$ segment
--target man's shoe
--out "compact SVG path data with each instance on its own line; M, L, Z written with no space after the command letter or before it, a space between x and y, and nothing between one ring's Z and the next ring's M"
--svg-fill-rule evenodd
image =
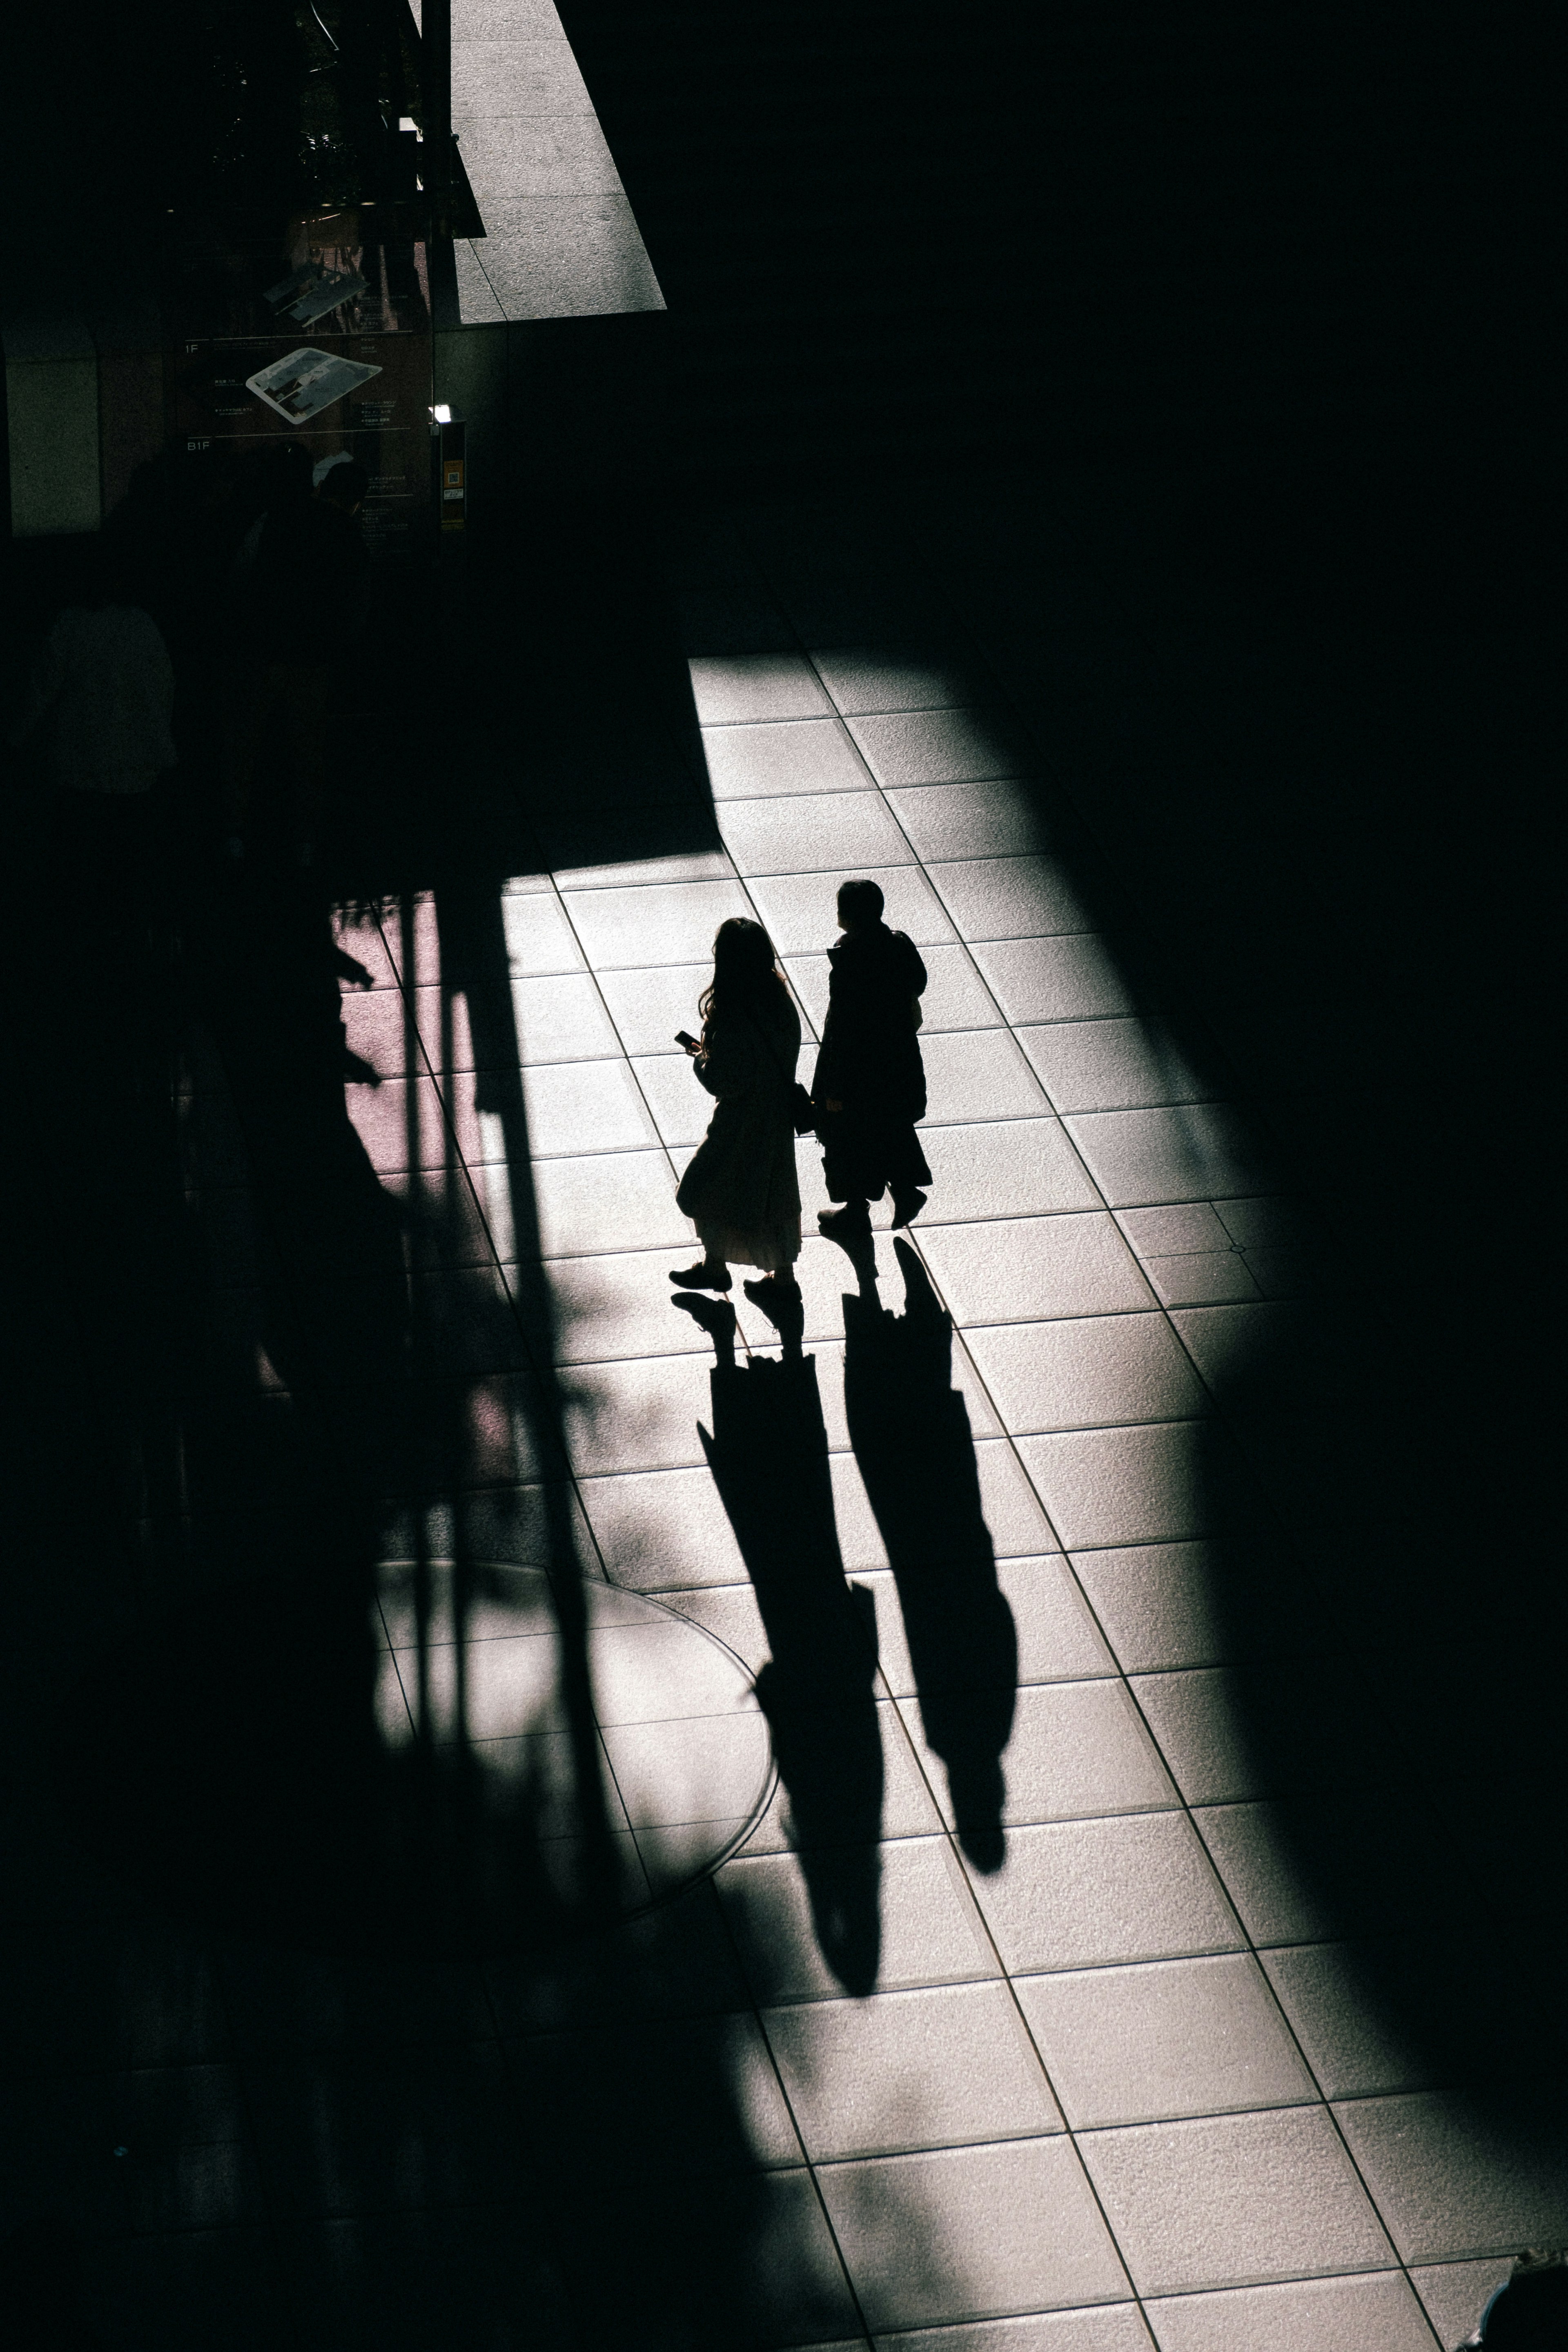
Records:
M872 1230L868 1205L862 1202L852 1202L838 1209L821 1213L818 1219L820 1232L834 1241L847 1241L868 1235Z
M908 1227L927 1204L928 1194L917 1189L912 1189L906 1192L895 1192L893 1197L893 1210L892 1227L895 1230Z

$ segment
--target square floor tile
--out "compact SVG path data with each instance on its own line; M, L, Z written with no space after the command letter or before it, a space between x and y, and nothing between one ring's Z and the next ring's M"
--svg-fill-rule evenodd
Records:
M1223 1664L1249 1653L1260 1613L1228 1603L1238 1589L1278 1580L1283 1571L1268 1555L1211 1542L1186 1541L1082 1552L1073 1562L1124 1671L1130 1674Z
M1445 2352L1466 2342L1479 2326L1487 2304L1496 2288L1512 2274L1512 2259L1493 2257L1464 2263L1412 2268L1410 2275Z
M669 1055L678 1051L674 1043L676 1032L683 1028L694 1035L700 1033L699 998L713 977L711 952L704 961L639 970L606 971L596 976L617 1031L621 1048L632 1055Z
M674 1305L668 1274L673 1254L659 1250L554 1259L545 1264L554 1322L553 1350L556 1361L565 1365L668 1354L709 1355L712 1344L706 1334Z
M1121 2296L1125 2274L1069 2141L1057 2137L823 2167L817 2177L866 2319L874 2331Z
M998 1563L998 1586L1013 1614L1018 1642L1019 1685L1086 1677L1108 1671L1113 1662L1098 1630L1093 1623L1076 1579L1061 1556L1035 1559L1009 1559Z
M1568 2240L1568 2158L1530 2146L1477 2116L1458 2098L1431 2093L1337 2103L1334 2113L1405 2262L1427 2263L1515 2252L1524 2246L1559 2246Z
M584 972L513 979L511 993L521 1064L570 1062L618 1055L622 1048L593 979Z
M951 784L968 781L1024 775L1037 763L1031 748L1017 728L975 709L912 710L852 718L846 722L880 783L886 789Z
M334 945L354 960L370 976L372 989L396 988L399 983L398 966L389 949L379 924L373 919L361 923L350 922L340 914L333 917ZM204 1083L221 1083L222 1068L221 1056L202 1055L196 1072Z
M1309 1413L1327 1408L1338 1412L1354 1394L1368 1332L1354 1320L1342 1320L1333 1307L1301 1300L1192 1307L1173 1315L1173 1321L1214 1396L1234 1412L1249 1414Z
M749 1583L673 1591L661 1597L667 1607L702 1626L738 1656L755 1675L770 1655L768 1634Z
M1188 1420L1148 1426L1077 1431L1019 1439L1019 1451L1063 1543L1071 1549L1221 1533L1257 1525L1260 1506L1223 1433L1212 1423Z
M918 948L954 940L953 928L924 873L916 866L904 864L888 866L872 866L749 878L748 888L779 955L824 954L837 938L836 895L841 881L861 877L874 879L884 894L884 920L892 929L903 930Z
M1404 2043L1396 2024L1364 1971L1357 1968L1354 1946L1322 1943L1260 1952L1260 1957L1284 2011L1325 2095L1331 2098L1362 2096L1427 2088L1429 2074L1418 2053Z
M845 1400L844 1366L846 1341L822 1341L815 1347L813 1358L821 1418L830 1448L836 1452L849 1451L851 1444ZM971 1438L978 1444L1001 1435L1002 1426L961 1343L952 1348L947 1366L951 1389L963 1398L967 1426Z
M1151 1311L967 1328L965 1340L1009 1429L1015 1433L1175 1418L1202 1412L1207 1401L1164 1318Z
M735 1711L636 1725L606 1726L603 1743L632 1829L643 1829L744 1818L768 1786L770 1755L767 1722L754 1706Z
M1068 2116L1076 2128L1275 2106L1316 2098L1316 2089L1291 2040L1255 1960L1237 1954L1030 1978L1018 1982L1019 1999Z
M1157 1202L1207 1201L1220 1195L1254 1190L1266 1178L1267 1147L1253 1134L1242 1114L1225 1104L1211 1103L1188 1107L1071 1115L1066 1122L1110 1204L1115 1208Z
M653 1623L642 1619L594 1624L587 1638L587 1660L593 1680L594 1711L607 1738L613 1727L659 1723L678 1727L694 1718L744 1717L751 1727L741 1744L712 1751L710 1761L748 1770L757 1763L757 1777L742 1793L753 1800L763 1780L762 1750L747 1671L730 1653L672 1613L659 1612ZM646 1743L631 1741L625 1749L630 1781L646 1793ZM671 1771L690 1782L685 1763L673 1759ZM481 1662L497 1648L493 1643L471 1654ZM743 1805L721 1809L721 1819L744 1809ZM643 1803L643 1821L656 1818L649 1803Z
M626 1062L618 1059L597 1061L579 1060L528 1068L523 1074L523 1096L530 1152L537 1157L570 1156L586 1152L638 1150L659 1139L643 1096Z
M980 1438L974 1445L983 1518L997 1559L1031 1557L1056 1549L1038 1500L1009 1440ZM886 1553L852 1456L833 1454L830 1465L840 1544L847 1572L888 1567Z
M841 1900L862 1888L872 1937L881 1921L874 1988L888 1990L997 1978L998 1968L946 1837L894 1840L867 1853L862 1871L833 1855L817 1874L819 1884ZM771 2001L836 1994L841 1987L820 1949L812 1922L810 1874L800 1855L790 1853L735 1860L723 1866L717 1883L740 1948L743 1965L758 2000Z
M689 664L694 702L699 720L706 727L768 720L789 720L831 715L833 707L811 667L799 655L766 654L696 656Z
M745 1839L746 1855L793 1852L811 1856L822 1849L862 1844L877 1824L870 1811L871 1790L864 1812L858 1799L854 1810L834 1803L832 1785L810 1771L794 1794L781 1780L763 1815ZM881 1759L880 1834L884 1841L930 1836L941 1831L943 1821L913 1752L896 1706L883 1698L873 1706ZM791 1718L796 1740L847 1755L852 1739L858 1756L860 1727L838 1710L838 1702L824 1696L813 1727L809 1701ZM846 1885L853 1873L846 1867Z
M1217 1203L1217 1213L1235 1245L1247 1251L1305 1247L1328 1238L1322 1221L1309 1204L1292 1197L1276 1194L1248 1199L1227 1199Z
M675 1182L663 1151L627 1151L542 1160L532 1171L540 1246L543 1255L597 1255L632 1248L683 1247L691 1241L691 1226L674 1205Z
M933 1173L930 1206L922 1214L922 1229L932 1224L1101 1207L1101 1202L1059 1121L1043 1118L989 1121L977 1125L928 1127L922 1135L923 1147Z
M922 860L928 865L1040 852L1047 825L1035 808L1030 786L1009 782L983 782L945 784L892 792L889 800Z
M1149 1279L1163 1304L1171 1307L1249 1301L1262 1295L1246 1259L1237 1251L1222 1253L1194 1253L1165 1257L1145 1257L1143 1262Z
M562 1380L566 1435L575 1466L586 1475L697 1466L706 1460L697 1433L698 1421L712 1422L709 1365L689 1355L660 1357L574 1367Z
M473 1067L474 1060L465 999L446 999L437 986L411 991L417 1035L411 1041L406 1034L407 1000L394 985L365 992L345 992L340 1000L340 1013L347 1046L385 1078L406 1076L421 1066L422 1049L436 1070ZM440 1028L445 1003L450 1003L454 1033L450 1051L444 1055Z
M1171 1024L1153 1016L1051 1022L1020 1031L1020 1041L1060 1111L1087 1111L1163 1106L1213 1098L1215 1086L1193 1068Z
M434 894L421 891L389 902L375 921L388 958L404 985L419 985L434 981L439 972L441 958L440 925ZM358 935L362 943L370 940L369 924ZM358 954L358 961L366 961L365 954Z
M438 1170L449 1164L460 1151L471 1167L486 1156L473 1109L473 1078L456 1073L443 1091L425 1075L411 1080L387 1079L375 1091L360 1086L347 1090L348 1115L377 1174L382 1177L413 1169Z
M982 1883L978 1897L1008 1967L1012 1970L1069 1969L1236 1949L1242 1938L1207 1856L1184 1815L1155 1812L1025 1828L1009 1832L1005 1867Z
M1298 1855L1287 1816L1277 1807L1259 1802L1201 1808L1193 1818L1252 1940L1259 1946L1321 1942L1334 1936L1337 1924L1326 1897L1314 1887Z
M694 1146L702 1140L716 1109L715 1098L704 1089L695 1073L689 1056L679 1051L653 1056L639 1056L629 1066L661 1139L671 1147Z
M1016 1674L1009 1675L1009 1686L1105 1676L1113 1664L1067 1564L1060 1556L1001 1560L997 1570L998 1588L1012 1615L1018 1646ZM916 1686L894 1578L885 1571L863 1573L861 1580L873 1593L876 1606L880 1669L890 1689L898 1696L915 1696ZM928 1687L944 1690L966 1687L975 1662L962 1654L936 1669L927 1661Z
M1122 970L1103 940L1093 934L1069 934L1044 938L982 943L973 947L977 964L1009 1020L1017 1024L1064 1023L1075 1028L1092 1016L1128 1013L1137 994L1131 976ZM1038 1067L1041 1057L1031 1038L1024 1039Z
M504 895L500 904L509 965L514 980L533 976L580 972L585 961L575 930L553 889Z
M711 971L712 941L719 924L729 918L749 914L750 909L738 882L710 881L570 891L566 901L589 957L596 971L707 961Z
M1385 2273L1349 2278L1333 2278L1153 2301L1145 2308L1162 2352L1314 2352L1318 2346L1332 2346L1334 2352L1433 2352L1432 2339L1415 2295L1398 2273Z
M1269 1773L1249 1732L1248 1693L1230 1668L1212 1667L1137 1675L1131 1686L1186 1801L1193 1806L1247 1801L1273 1794ZM1268 1706L1261 1690L1251 1696L1252 1710Z
M978 1984L877 1995L867 2000L818 2002L767 2011L763 2021L809 2154L816 2161L1047 2134L1061 2128L1061 2119L1011 1999L1000 1985Z
M1082 1680L1025 1686L1017 1693L1011 1736L1001 1759L1007 1786L1000 1819L1009 1826L1139 1812L1175 1805L1175 1790L1120 1680ZM942 1796L945 1811L959 1829L984 1826L986 1815L949 1798L935 1757L927 1753L927 1769ZM919 1703L912 1699L902 1702L913 1736L921 1739Z
M1093 920L1080 881L1078 864L1024 855L940 862L929 867L930 877L966 940L979 941L1092 931Z
M866 646L814 650L811 659L839 709L848 716L956 707L969 702L968 679L964 666L939 653Z
M1042 1218L1010 1218L973 1225L949 1224L920 1234L920 1247L957 1323L964 1326L1106 1314L1150 1306L1150 1294L1135 1260L1112 1218L1102 1211Z
M843 1297L857 1291L856 1276L847 1256L838 1245L813 1232L804 1234L802 1253L793 1270L801 1294L803 1322L802 1340L807 1349L829 1342L843 1342ZM751 1348L770 1349L778 1345L778 1331L770 1318L741 1292L732 1294L740 1328ZM881 1271L891 1274L888 1235L881 1238ZM797 1164L804 1175L810 1170L810 1160L804 1150Z
M701 1467L639 1475L614 1475L582 1479L580 1491L610 1580L632 1590L655 1592L685 1586L700 1587L747 1580L746 1566L706 1464Z
M865 791L872 779L841 722L831 718L705 729L703 743L715 802L797 794Z
M1133 1208L1117 1211L1116 1221L1142 1259L1161 1258L1181 1253L1221 1254L1232 1246L1229 1234L1208 1202L1180 1202L1155 1207Z
M815 875L827 868L886 866L915 863L914 854L880 793L868 790L808 797L784 796L722 803L720 824L728 852L742 875Z
M1265 2283L1270 2279L1394 2267L1393 2252L1325 2110L1309 2106L1199 2121L1084 2133L1078 2143L1140 2292L1145 2294Z
M1009 1030L998 1026L972 1032L921 1036L921 1051L925 1074L928 1107L923 1127L975 1121L1030 1119L1046 1108L1040 1087Z

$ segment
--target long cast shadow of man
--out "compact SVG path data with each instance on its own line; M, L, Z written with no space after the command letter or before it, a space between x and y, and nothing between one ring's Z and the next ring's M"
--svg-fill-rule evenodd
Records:
M713 1431L698 1433L754 1588L771 1654L755 1685L768 1721L820 1950L846 1990L861 1996L875 1988L880 1953L879 1858L883 1770L874 1687L875 1654L867 1592L846 1583L833 1511L827 1443L813 1359L800 1354L799 1302L784 1307L784 1355L735 1363L735 1314L727 1302L683 1294L677 1302L714 1337L716 1360L712 1375Z
M896 1584L926 1742L946 1767L955 1824L967 1856L981 1871L996 1870L1004 1859L1002 1753L1010 1736L1017 1684L1017 1639L1011 1611L998 1588L992 1541L984 1518L967 1406L951 1380L952 1327L915 1251L900 1239L894 1243L906 1291L902 1317L883 1307L877 1294L873 1242L868 1235L849 1245L861 1292L845 1297L845 1398L851 1443Z

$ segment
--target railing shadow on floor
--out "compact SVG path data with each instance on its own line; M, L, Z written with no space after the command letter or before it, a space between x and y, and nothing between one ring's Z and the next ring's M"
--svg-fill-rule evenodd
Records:
M374 1606L390 1534L402 1558L415 1717L486 1592L496 1492L475 1464L473 1394L423 1276L470 1262L476 1242L447 1137L434 1212L420 1199L414 1024L398 1070L409 1099L406 1191L381 1181L345 1111L339 956L319 900L279 874L216 893L198 863L183 877L179 970L156 1003L150 1073L78 1106L79 1051L107 972L83 959L80 982L42 1013L23 1058L45 1104L74 1103L88 1174L50 1204L71 1246L89 1357L137 1388L120 1430L120 1517L134 1565L111 1581L113 1637L70 1694L68 1734L51 1701L37 1727L63 1810L61 1866L87 1875L108 1971L73 1964L70 1981L109 2045L183 2064L210 2058L213 2030L184 2013L192 1976L215 1980L245 2053L225 2129L246 2140L245 2099L260 2103L267 2189L307 2211L422 2207L389 2270L406 2280L382 2341L427 2341L439 2285L443 2326L466 2309L476 2338L518 2310L559 2316L559 2340L739 2344L755 2330L841 2334L858 2325L807 2176L758 2144L741 2088L762 2053L710 1888L603 1932L604 1831L557 1381L549 1353L549 1290L538 1260L499 892L506 875L535 866L507 792L464 791L459 760L432 763L457 787L438 824L417 803L429 783L416 755L383 817L396 862L368 855L352 896L410 908L409 845L440 844L445 862L413 877L435 891L449 962L440 976L486 1036L518 1248L513 1367L534 1552L550 1578L590 1866L568 1897L540 1872L538 1795L524 1779L499 1816L476 1783L459 1669L440 1748L417 1737L389 1758L380 1721L388 1660ZM405 2032L506 2042L522 2126L471 2114L472 2095L427 2064L385 2103L361 2082L368 2044ZM595 857L715 838L697 787L664 824L663 804L598 807L578 779L570 824ZM357 2226L326 2300L385 2296L388 2259ZM443 2180L491 2212L434 2233L416 2179ZM576 2122L542 2172L528 2148L540 2098ZM116 1983L129 1913L153 1952L130 1993ZM539 756L534 792L558 803L562 772ZM144 982L134 957L117 974L128 999ZM857 1930L874 1954L874 1890ZM96 1171L115 1169L113 1219ZM88 2270L117 2275L95 2242Z

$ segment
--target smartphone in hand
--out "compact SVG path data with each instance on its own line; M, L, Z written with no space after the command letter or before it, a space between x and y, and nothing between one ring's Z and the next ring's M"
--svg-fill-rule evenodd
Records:
M674 1042L681 1046L689 1054L695 1054L701 1050L699 1041L685 1030L675 1033Z

